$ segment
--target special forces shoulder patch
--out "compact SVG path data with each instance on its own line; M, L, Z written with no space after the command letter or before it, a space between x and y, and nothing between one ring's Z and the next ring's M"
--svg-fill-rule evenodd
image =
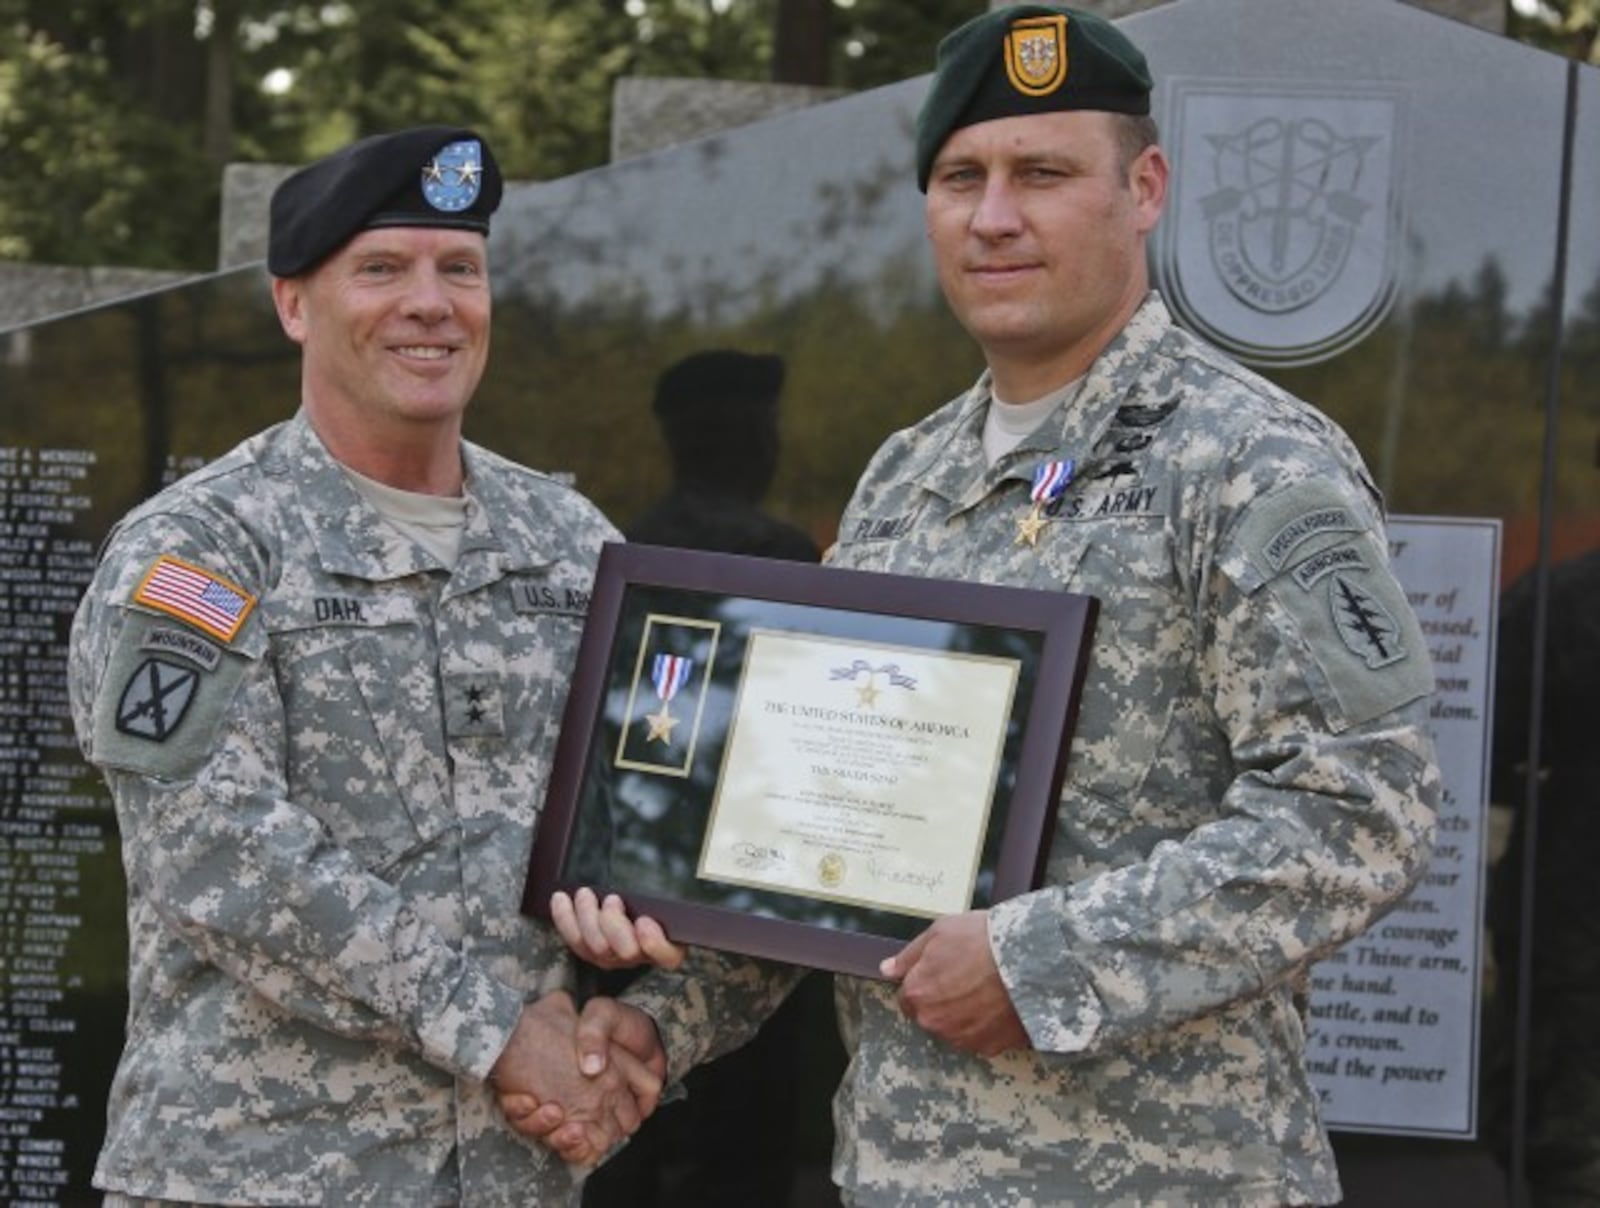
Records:
M1362 586L1359 578L1353 575L1335 574L1330 582L1328 596L1335 626L1345 645L1371 669L1382 668L1407 656L1407 649L1399 624L1377 597Z
M1434 681L1425 643L1401 586L1387 567L1380 540L1356 506L1326 483L1312 479L1254 503L1238 529L1234 553L1250 569L1239 576L1246 593L1268 588L1321 673L1312 682L1323 695L1328 718L1336 730L1358 725L1427 695Z
M1349 725L1359 724L1425 695L1432 688L1432 673L1426 645L1401 588L1384 563L1375 537L1364 534L1312 552L1271 581L1272 590L1298 627L1337 701L1337 714Z

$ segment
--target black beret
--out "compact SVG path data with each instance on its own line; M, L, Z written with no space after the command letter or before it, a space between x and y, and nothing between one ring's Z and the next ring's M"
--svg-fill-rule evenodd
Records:
M694 353L676 362L658 377L652 409L665 419L684 418L706 413L730 403L745 406L773 406L779 398L785 375L785 363L780 356L719 349Z
M425 126L365 138L303 168L282 182L271 197L267 267L277 277L294 277L313 268L363 229L391 226L449 227L488 234L490 216L501 200L503 181L487 144L471 130L445 126Z
M1112 23L1093 14L1056 6L1022 5L997 9L964 24L945 37L937 48L935 76L915 122L918 189L926 191L933 161L950 134L958 128L998 118L1068 110L1097 110L1139 115L1149 114L1152 82L1144 56Z

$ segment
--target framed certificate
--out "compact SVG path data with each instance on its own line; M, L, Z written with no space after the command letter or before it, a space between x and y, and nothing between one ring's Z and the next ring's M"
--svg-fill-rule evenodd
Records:
M910 577L652 546L612 544L602 553L521 908L548 919L550 893L584 886L621 895L632 913L654 916L676 941L875 977L878 964L941 915L983 907L1037 886L1050 837L1097 606L1083 595Z

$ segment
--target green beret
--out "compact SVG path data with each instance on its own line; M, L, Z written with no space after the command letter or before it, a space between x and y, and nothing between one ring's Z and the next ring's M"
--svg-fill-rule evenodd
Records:
M955 129L998 118L1070 110L1095 110L1140 115L1149 114L1152 82L1144 56L1112 23L1095 15L1057 6L1023 5L994 10L964 24L945 37L938 46L934 79L915 122L918 189L926 192L933 160Z
M311 270L362 230L379 227L412 226L464 229L488 235L490 216L501 200L503 185L500 171L486 143L471 130L444 126L425 126L369 137L302 168L282 182L272 195L269 211L268 270L277 277L293 277Z

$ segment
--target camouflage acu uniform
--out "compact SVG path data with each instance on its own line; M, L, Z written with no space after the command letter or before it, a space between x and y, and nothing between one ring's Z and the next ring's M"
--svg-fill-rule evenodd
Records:
M385 524L354 491L301 416L256 437L137 509L115 531L73 629L71 682L74 717L88 757L104 771L115 796L129 885L130 1007L126 1047L110 1096L108 1134L95 1182L139 1196L256 1204L514 1204L570 1202L575 1185L564 1165L508 1131L483 1080L509 1038L523 1003L571 981L560 939L518 914L523 877L599 546L616 533L578 494L475 446L464 445L469 513L453 573ZM197 568L213 611L186 597L163 609L143 580L156 564ZM241 624L206 620L255 598Z
M857 1205L1268 1205L1337 1201L1339 1183L1302 1058L1305 1031L1296 996L1305 966L1366 926L1420 875L1430 845L1439 778L1423 716L1432 678L1423 638L1391 573L1379 505L1352 444L1330 421L1177 330L1153 295L1092 368L1080 396L991 468L980 449L988 381L887 442L870 465L844 517L835 561L841 566L1089 593L1103 602L1043 889L991 909L990 945L1034 1048L989 1060L958 1051L905 1021L887 983L840 979L841 1024L853 1058L835 1103L835 1177ZM655 1003L676 1064L696 1054L695 1026L741 1027L754 982ZM1077 469L1033 545L1017 540L1035 465L1069 457Z

